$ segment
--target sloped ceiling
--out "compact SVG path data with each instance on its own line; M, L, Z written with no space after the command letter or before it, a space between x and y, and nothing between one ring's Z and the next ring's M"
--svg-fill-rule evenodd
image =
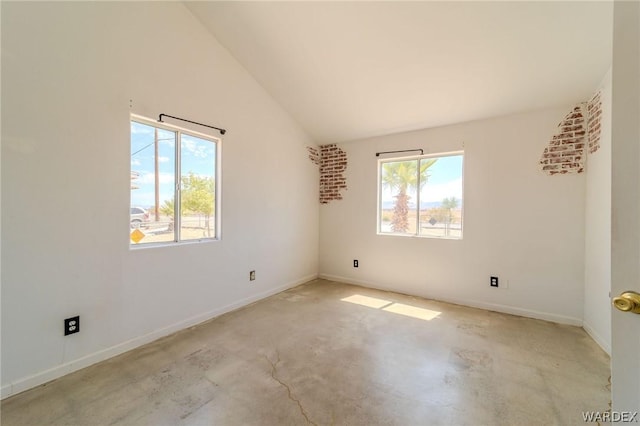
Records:
M301 125L319 144L346 141L409 130L413 130L586 101L604 76L611 62L612 24L612 2L606 2L278 2L258 2L185 2L186 6L256 79Z

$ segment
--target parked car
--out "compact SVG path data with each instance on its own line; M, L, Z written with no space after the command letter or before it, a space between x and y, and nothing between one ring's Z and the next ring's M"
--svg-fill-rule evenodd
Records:
M137 228L144 227L149 220L149 215L148 211L140 207L131 207L130 212L130 224L131 228Z

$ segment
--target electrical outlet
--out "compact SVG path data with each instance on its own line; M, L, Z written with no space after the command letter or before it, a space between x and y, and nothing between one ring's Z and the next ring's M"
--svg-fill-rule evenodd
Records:
M493 287L499 287L499 280L497 276L491 276L490 279L490 286Z
M255 270L251 271L250 271L249 275L249 279L250 281L254 281L256 279L256 275Z
M64 335L66 336L71 334L78 333L80 330L80 321L79 316L75 316L75 317L68 318L64 320Z
M358 268L359 267L359 263L358 260L354 259L353 262L353 266L354 268Z

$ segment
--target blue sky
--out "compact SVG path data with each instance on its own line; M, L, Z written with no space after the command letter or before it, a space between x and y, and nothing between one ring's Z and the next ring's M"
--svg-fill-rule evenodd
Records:
M441 157L428 169L430 175L428 183L436 184L440 184L452 181L461 177L461 173L463 160L463 155L454 155L456 156Z
M440 202L445 198L454 197L462 201L463 189L462 181L463 163L463 155L452 155L454 156L439 157L437 161L428 169L429 177L420 194L421 203L433 203ZM382 202L386 205L394 202L394 193L387 189L383 189L382 194ZM410 203L415 205L416 197L415 192L409 194L411 197Z
M131 190L131 205L147 208L155 204L154 187L155 183L154 168L154 127L144 124L131 121L131 172L137 172L140 176L132 183L140 188ZM199 176L215 176L215 145L207 140L188 135L182 134L181 143L181 173L186 176L190 171ZM159 201L160 207L165 201L173 199L175 183L175 155L176 133L168 130L158 129L158 148L159 184L160 194Z
M463 189L462 184L463 158L462 154L454 156L440 157L429 169L429 178L422 190L420 196L421 202L438 202L446 198L454 197L461 201Z

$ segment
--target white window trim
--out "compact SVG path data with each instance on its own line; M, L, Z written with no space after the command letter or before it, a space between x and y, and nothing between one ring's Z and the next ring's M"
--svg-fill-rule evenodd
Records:
M465 183L464 172L465 154L464 150L451 151L434 153L420 155L382 158L377 160L377 188L376 219L376 234L380 236L389 237L405 237L426 239L462 241L464 237L464 219L465 215L464 190L464 181ZM416 233L382 232L381 228L382 226L381 214L382 210L382 186L381 182L382 176L382 163L419 160L433 158L439 158L453 156L457 156L462 155L462 191L463 195L462 199L461 216L461 237L420 235L420 190L417 190L417 197L416 204L418 207L418 212L416 220Z
M131 149L131 121L177 133L175 160L176 187L174 189L174 240L170 241L149 243L133 244L129 241L129 248L133 250L158 247L167 247L181 245L205 243L220 241L222 238L222 213L220 208L222 196L222 176L221 163L222 139L218 137L151 119L147 117L131 113L129 121L129 149ZM181 153L180 134L184 134L211 141L215 144L215 155L216 159L215 170L215 195L214 206L215 216L214 220L215 232L215 236L205 238L186 240L175 240L179 232L181 219L179 210L181 201L180 197L181 189L181 183L179 177L181 174Z

